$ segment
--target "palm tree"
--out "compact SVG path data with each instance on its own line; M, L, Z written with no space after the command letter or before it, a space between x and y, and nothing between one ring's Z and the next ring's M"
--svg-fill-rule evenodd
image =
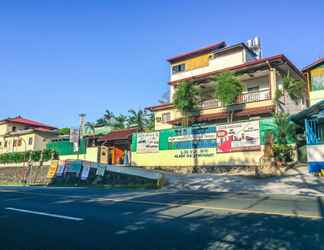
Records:
M85 132L87 134L95 133L95 128L94 124L90 122L86 122L84 126Z
M183 116L182 123L183 126L188 126L189 124L189 119L194 115L199 113L200 92L198 86L192 81L183 81L177 86L174 94L174 98L173 102L177 109L181 112Z
M140 109L137 111L133 110L135 109L131 109L128 111L130 115L129 114L128 121L128 126L131 127L137 127L137 131L142 131L145 129L146 125L146 111L144 111Z
M289 121L289 114L287 113L281 112L274 115L275 121L275 123L277 127L276 139L276 143L280 144L284 144L284 145L288 144L289 137L295 135L296 127L293 123Z
M241 94L243 90L243 86L239 79L232 73L230 72L225 72L223 73L218 75L211 80L214 84L215 94L215 98L228 108L230 114L228 118L228 122L231 122L233 118L233 113L232 106L235 102L236 98Z
M114 121L113 121L112 125L114 129L124 129L126 127L127 117L127 116L120 114L119 115L114 117Z

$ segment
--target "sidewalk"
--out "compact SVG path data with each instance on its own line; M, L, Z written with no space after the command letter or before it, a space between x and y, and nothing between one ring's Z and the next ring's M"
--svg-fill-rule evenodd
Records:
M284 176L280 176L265 178L257 178L253 176L240 176L225 174L193 174L182 176L170 174L165 174L169 184L165 189L189 191L203 191L244 193L248 192L252 192L268 194L283 194L292 195L315 196L324 196L324 177L315 177L309 174L306 167L299 167L296 169L291 169L286 172Z

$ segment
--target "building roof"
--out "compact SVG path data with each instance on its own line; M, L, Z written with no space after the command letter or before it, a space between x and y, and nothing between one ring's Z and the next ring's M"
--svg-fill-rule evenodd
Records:
M242 69L250 67L255 66L269 62L270 63L280 60L286 63L303 79L304 79L304 77L302 73L287 57L282 54L279 54L274 56L258 59L241 64L226 68L219 70L213 71L206 73L189 77L178 80L168 82L170 83L168 84L175 84L182 81L186 80L190 80L194 79L207 77L213 75L227 71L241 70Z
M310 118L315 117L319 114L321 110L324 110L324 100L321 100L315 104L297 113L290 116L289 119L297 124L302 125L304 125L304 120Z
M307 66L302 69L303 72L308 71L312 69L318 65L322 63L324 63L324 57L322 57L320 58L311 64Z
M223 41L211 45L210 46L198 49L188 52L172 57L167 59L168 62L173 63L197 56L211 52L215 50L220 49L226 47L226 43Z
M174 108L175 106L174 104L170 103L165 103L157 105L156 105L144 108L151 111L153 111L164 110L170 108Z
M241 117L254 115L269 114L273 112L274 110L274 106L267 106L263 107L245 109L241 110L234 113L234 117ZM193 119L196 122L205 122L219 120L226 119L228 116L228 112L220 112L218 113L210 114L194 116ZM168 122L169 124L176 125L181 123L181 119L176 119Z
M121 140L125 140L129 139L130 136L137 131L137 128L129 128L125 129L115 130L111 132L106 135L100 137L99 140L100 141L108 141Z
M37 128L40 128L50 130L54 130L58 128L51 126L50 126L40 122L28 119L25 118L21 116L16 116L18 117L4 119L0 121L0 123L13 123L25 125Z

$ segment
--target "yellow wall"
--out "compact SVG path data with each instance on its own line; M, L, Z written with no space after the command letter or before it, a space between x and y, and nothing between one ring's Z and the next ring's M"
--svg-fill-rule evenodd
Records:
M35 150L36 144L34 143L39 143L34 139L36 138L36 134L35 133L32 133L28 134L13 136L9 136L5 138L4 137L0 137L1 146L0 147L0 153L19 152L30 151ZM13 146L13 141L16 140L20 140L18 139L22 139L22 141L21 146ZM37 148L45 149L45 145L37 145ZM32 144L30 145L28 144L29 138L32 138ZM6 140L7 142L7 147L4 147L4 144Z
M93 162L98 162L98 147L87 147L87 149L86 154L80 154L79 157L80 160L85 160ZM59 159L62 160L74 160L78 159L78 157L75 153L74 155L65 155L59 156Z
M263 154L263 150L257 151L245 152L223 153L217 153L215 148L211 148L207 149L203 149L208 156L202 156L195 160L195 159L189 157L177 158L176 156L187 150L162 150L157 153L139 153L133 152L131 157L132 165L136 166L151 167L157 167L159 166L164 167L193 166L197 165L201 166L208 165L258 165L259 159Z
M198 68L208 66L209 62L209 55L211 54L205 54L192 58L182 61L176 63L171 65L171 67L177 65L181 64L185 64L185 70L188 71Z
M318 90L316 91L311 91L310 94L310 105L316 104L318 102L322 100L324 100L324 90Z

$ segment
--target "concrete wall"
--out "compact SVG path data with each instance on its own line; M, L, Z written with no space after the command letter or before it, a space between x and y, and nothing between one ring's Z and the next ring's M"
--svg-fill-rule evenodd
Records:
M94 162L98 162L98 154L99 148L97 147L87 147L86 152L86 154L80 154L78 159L78 156L77 154L69 155L60 155L59 158L61 160L75 160L77 159L89 161Z

